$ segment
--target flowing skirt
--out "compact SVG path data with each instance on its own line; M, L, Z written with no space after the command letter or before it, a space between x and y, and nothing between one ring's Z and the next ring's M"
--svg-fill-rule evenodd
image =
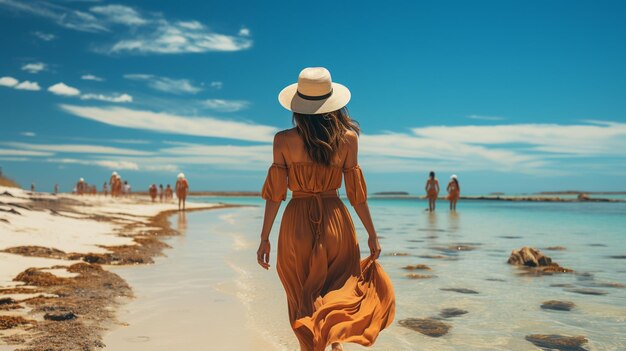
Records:
M353 223L346 207L338 197L322 198L322 206L318 208L315 198L295 198L290 201L283 215L278 244L277 270L287 296L290 323L300 343L302 350L322 351L333 342L352 342L367 346L372 345L381 330L388 326L393 320L395 312L395 299L391 282L379 264L368 258L361 262L359 248ZM317 224L311 220L312 213L321 209L321 220L318 237Z

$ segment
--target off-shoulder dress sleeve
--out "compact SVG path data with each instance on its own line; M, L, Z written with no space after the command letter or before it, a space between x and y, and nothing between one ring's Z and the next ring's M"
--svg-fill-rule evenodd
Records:
M286 200L287 186L287 166L275 163L270 166L262 191L262 198L266 200L270 200L274 202L278 202Z
M354 206L363 203L367 201L367 188L366 184L361 168L357 165L344 170L344 180L346 189L346 193L351 205Z

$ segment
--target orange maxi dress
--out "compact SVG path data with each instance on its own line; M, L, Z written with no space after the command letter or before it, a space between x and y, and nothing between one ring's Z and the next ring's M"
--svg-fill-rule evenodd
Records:
M368 258L362 261L353 223L348 211L337 193L344 175L347 195L352 206L365 202L367 198L366 185L359 165L345 170L338 166L327 166L306 162L286 165L273 164L269 169L262 193L264 199L278 202L286 199L287 188L292 191L292 197L283 214L278 242L277 271L286 292L290 322L303 350L322 351L333 342L352 342L367 346L372 345L381 331L392 323L395 312L395 298L391 281L378 263Z

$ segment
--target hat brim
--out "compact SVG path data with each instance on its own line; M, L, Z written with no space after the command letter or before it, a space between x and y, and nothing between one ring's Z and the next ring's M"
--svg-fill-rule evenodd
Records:
M338 83L332 83L333 92L331 96L326 99L320 100L308 100L301 97L297 94L297 88L298 84L295 83L288 86L281 91L278 96L278 99L281 105L286 109L293 112L304 114L322 114L338 110L346 106L350 100L351 94L348 88Z

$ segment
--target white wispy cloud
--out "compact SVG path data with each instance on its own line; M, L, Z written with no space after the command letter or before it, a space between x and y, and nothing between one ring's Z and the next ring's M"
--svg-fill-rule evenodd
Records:
M175 79L166 77L162 77L149 74L125 74L124 78L137 81L145 81L152 89L175 94L195 94L201 91L202 88L193 84L189 79Z
M130 7L122 5L106 5L104 6L96 6L91 8L90 11L97 14L101 15L107 21L111 23L121 24L128 26L139 26L147 24L148 20L144 19L136 10Z
M21 82L14 87L15 89L22 90L33 91L37 91L41 90L41 88L37 82L32 82L27 80Z
M519 144L526 145L529 150L551 153L557 153L584 156L601 155L624 155L623 151L626 146L626 123L606 122L594 122L596 123L567 125L555 124L521 124L478 126L435 126L413 129L415 135L430 139L450 140L459 143L470 145L500 145L504 147L511 144Z
M151 152L122 148L98 145L82 144L41 144L17 142L4 142L0 144L16 149L39 151L51 153L66 153L89 154L123 155L132 156L148 156L153 154Z
M62 158L49 158L46 162L65 164L77 164L91 166L99 166L105 168L116 170L129 170L134 171L139 170L139 165L136 163L128 161L106 160L90 160L84 159Z
M46 1L39 1L32 3L15 0L0 0L0 5L16 12L48 19L63 27L75 30L89 32L113 32L116 38L113 44L102 46L95 51L112 54L126 53L147 54L168 54L199 53L213 51L236 51L248 49L252 46L252 41L249 37L249 31L245 27L236 35L232 35L216 32L200 22L193 20L179 20L167 18L161 13L149 13L128 6L115 4L90 7L89 12L77 10ZM125 28L125 32L111 30L116 26Z
M218 33L214 32L198 21L171 21L164 18L157 18L150 21L146 29L119 41L106 49L108 53L121 53L125 52L143 54L166 54L199 53L214 51L238 51L247 49L252 46L252 41L244 36L236 36Z
M189 117L166 113L160 113L143 110L137 110L113 106L101 107L94 107L80 106L61 104L61 109L76 116L89 119L103 123L120 127L154 131L163 133L225 138L254 141L271 141L276 130L274 127L236 121L224 120L212 117Z
M28 137L35 137L37 133L33 132L27 131L29 132L21 132L20 135Z
M210 87L216 90L218 90L222 89L223 85L223 82L219 81L213 81L210 83Z
M38 31L35 31L31 33L39 39L45 41L51 41L56 39L57 37L55 34L42 32Z
M474 115L468 115L467 118L477 120L497 121L505 120L506 119L505 117L497 116L492 116Z
M91 74L84 74L86 75L82 75L81 78L83 80L97 81L100 82L104 81L104 78L99 77Z
M21 69L30 73L31 73L35 74L47 69L47 65L44 63L40 62L36 62L34 63L29 63L22 66Z
M244 37L248 37L251 34L249 29L245 27L242 27L239 31L239 35Z
M41 88L37 82L26 81L20 82L16 79L12 77L5 76L0 78L0 86L21 90L36 91L40 90Z
M53 85L48 88L47 90L52 93L56 95L65 96L76 96L80 95L80 90L76 88L69 86L62 82Z
M234 112L242 110L249 106L249 102L242 100L233 100L213 99L203 100L202 103L203 105L213 110L223 112Z
M0 6L3 6L15 12L27 14L48 19L60 26L70 29L87 32L105 32L109 30L103 23L91 14L86 12L75 10L59 5L44 1L30 2L14 0L0 0Z
M38 151L27 150L15 149L0 149L0 155L5 156L50 156L54 154L50 152Z
M11 87L12 87L16 86L19 82L18 80L12 77L5 76L0 78L0 86Z
M127 94L111 95L111 96L100 94L83 94L80 98L84 100L96 100L117 103L129 103L133 101L133 97L132 96Z
M178 171L182 168L187 168L191 166L209 166L217 169L232 170L253 170L257 171L266 170L272 159L272 147L269 143L262 145L206 145L189 143L171 142L167 142L172 146L159 149L154 156L148 157L123 157L122 160L138 164L140 170L153 171L166 171L171 172Z
M625 158L623 151L626 147L626 123L606 122L596 122L570 125L550 124L511 124L487 126L433 126L414 128L411 133L366 134L361 137L360 153L363 163L369 165L372 171L385 172L412 172L425 167L451 171L486 170L501 172L517 172L533 174L554 175L565 174L563 159L567 159L567 165L579 165L575 158L586 159L590 157L603 158Z

